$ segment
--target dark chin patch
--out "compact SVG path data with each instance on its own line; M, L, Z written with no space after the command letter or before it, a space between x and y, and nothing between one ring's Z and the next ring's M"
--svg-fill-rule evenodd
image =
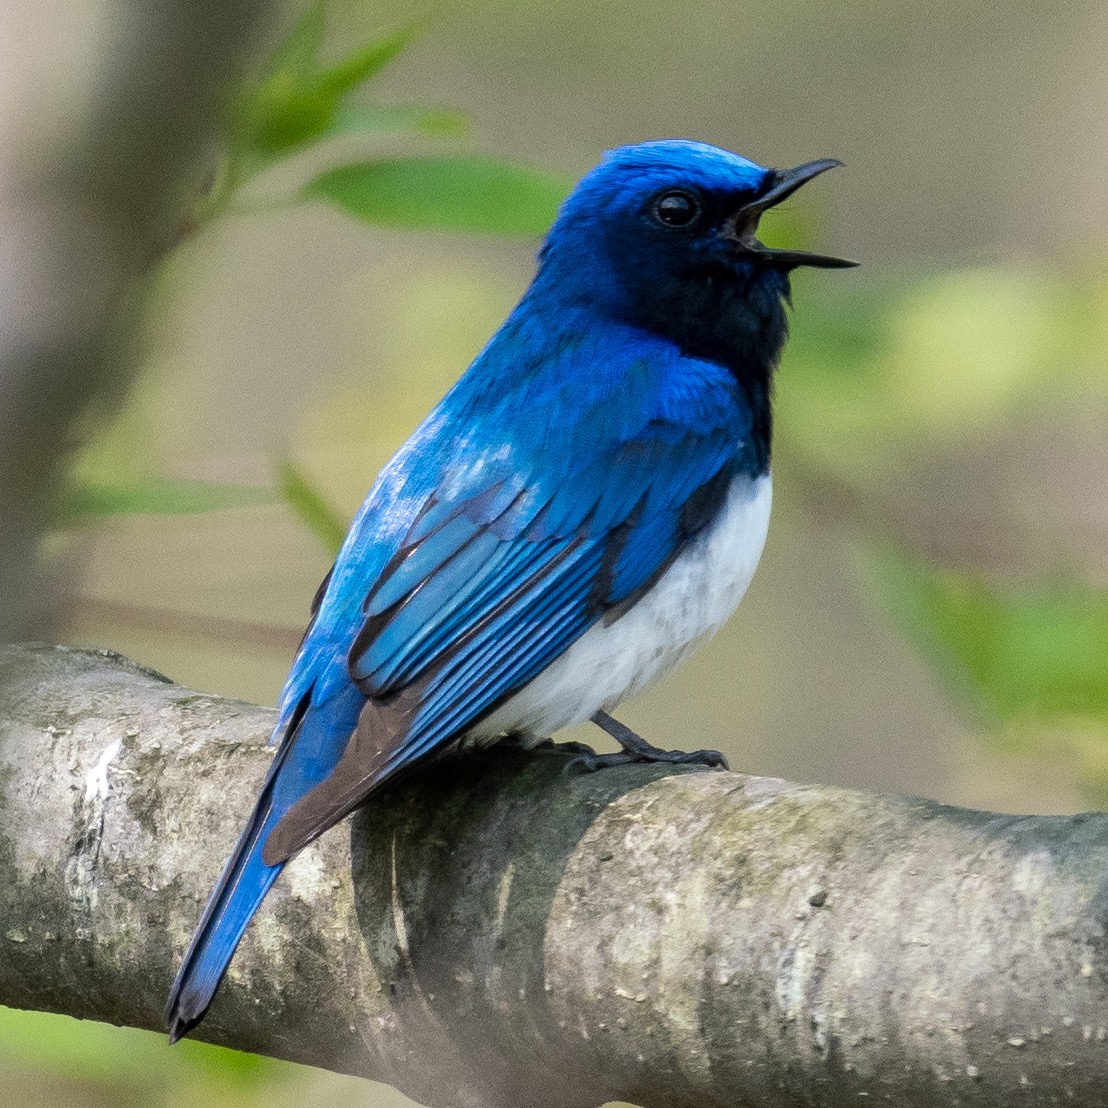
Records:
M753 417L752 472L765 472L770 460L772 376L788 332L785 305L791 292L787 273L739 257L724 263L714 262L669 281L659 281L640 302L633 323L676 344L688 356L722 365L732 373L750 405Z

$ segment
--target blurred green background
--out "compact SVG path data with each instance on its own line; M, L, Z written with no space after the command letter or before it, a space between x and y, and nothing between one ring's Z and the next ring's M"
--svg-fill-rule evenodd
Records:
M764 233L861 259L862 270L797 274L792 339L778 376L775 513L764 560L737 618L676 675L620 713L656 744L719 747L742 770L1023 812L1070 812L1108 797L1108 193L1108 9L1090 0L1041 4L726 2L700 3L475 0L420 9L334 0L317 47L323 68L360 57L340 98L308 80L312 25L280 56L272 52L303 9L287 6L227 119L229 158L189 232L150 279L141 320L142 374L128 402L79 459L51 550L68 590L63 641L114 648L197 688L273 703L329 556L335 521L348 519L383 463L478 350L530 279L536 237L562 188L614 144L670 135L707 139L773 166L833 155L847 163L766 223ZM157 1036L0 1009L0 1083L19 1105L395 1105L411 1103L386 1088L186 1043L171 1051ZM126 30L112 3L21 2L4 13L0 117L27 156L79 126L102 64ZM393 169L344 176L333 168L388 159ZM440 159L406 177L409 156Z

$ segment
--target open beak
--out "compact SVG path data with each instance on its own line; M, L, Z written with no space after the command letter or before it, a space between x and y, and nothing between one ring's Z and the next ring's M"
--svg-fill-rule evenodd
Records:
M836 257L795 250L780 250L767 247L754 237L759 218L766 210L775 206L790 196L806 183L829 169L843 165L836 159L818 159L790 169L772 171L768 188L756 199L739 210L735 216L733 236L746 252L753 254L774 267L790 270L799 266L810 266L828 268L856 267L857 262Z

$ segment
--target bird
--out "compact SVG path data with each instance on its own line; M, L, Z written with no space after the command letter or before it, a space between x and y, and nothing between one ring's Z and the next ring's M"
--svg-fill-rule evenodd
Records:
M766 168L720 147L687 139L652 140L611 149L566 197L539 251L535 275L519 302L458 381L380 472L311 606L311 617L281 696L271 744L276 750L252 813L204 911L173 985L165 1014L173 1043L202 1020L250 920L287 861L395 777L435 751L511 737L534 744L560 729L592 719L618 741L619 753L583 755L583 771L642 761L725 763L716 751L664 751L651 745L609 714L623 701L669 670L725 621L741 600L762 553L771 510L772 380L786 337L791 271L800 266L845 267L856 263L828 255L765 246L756 236L760 216L840 161L828 157L783 170Z

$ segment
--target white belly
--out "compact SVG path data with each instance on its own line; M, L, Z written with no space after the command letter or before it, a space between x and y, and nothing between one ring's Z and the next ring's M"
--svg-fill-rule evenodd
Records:
M738 476L732 484L719 518L693 541L638 604L611 625L596 624L539 675L473 730L470 737L480 740L508 732L526 733L537 739L589 719L598 710L609 711L673 667L724 623L740 602L761 556L768 528L771 504L771 477L753 479Z

